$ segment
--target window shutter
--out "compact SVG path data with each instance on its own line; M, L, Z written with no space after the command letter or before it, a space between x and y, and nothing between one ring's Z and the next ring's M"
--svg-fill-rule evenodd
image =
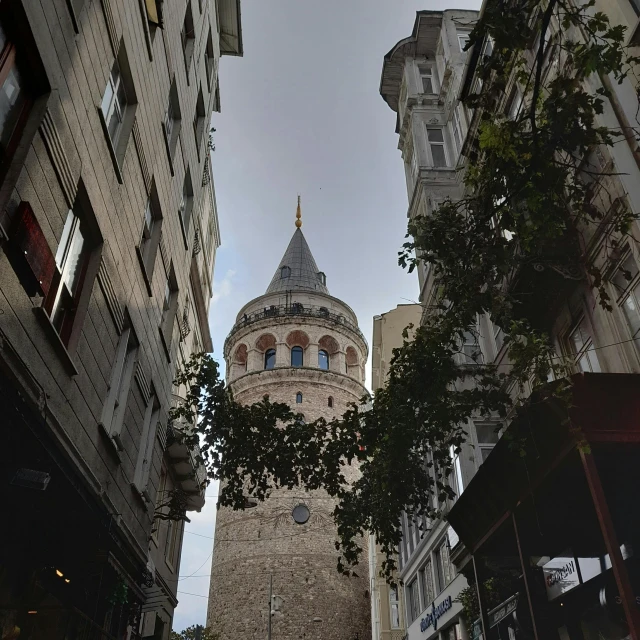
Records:
M35 278L42 293L46 297L51 286L55 272L55 258L29 203L23 200L19 206L11 227L9 235L11 243Z

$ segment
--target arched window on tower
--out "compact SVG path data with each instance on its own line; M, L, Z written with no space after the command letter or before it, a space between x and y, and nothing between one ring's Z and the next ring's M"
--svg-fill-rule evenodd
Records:
M296 395L296 402L297 404L301 404L302 402L302 394L303 393L299 392Z
M291 366L296 367L303 367L303 351L302 347L298 346L294 346L291 350Z
M276 349L269 349L265 352L264 365L264 370L272 369L275 367L276 355Z
M327 351L323 350L319 350L318 355L318 364L319 368L325 370L329 370L329 355Z
M334 403L333 397L329 396L328 399L328 407L333 409Z
M281 279L283 279L287 278L291 276L291 268L288 266L285 266L281 267Z

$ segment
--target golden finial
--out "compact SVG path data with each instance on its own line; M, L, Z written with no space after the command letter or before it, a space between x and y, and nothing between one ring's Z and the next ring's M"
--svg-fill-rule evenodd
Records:
M300 195L298 195L298 201L297 206L296 217L295 226L298 228L302 227L301 214Z

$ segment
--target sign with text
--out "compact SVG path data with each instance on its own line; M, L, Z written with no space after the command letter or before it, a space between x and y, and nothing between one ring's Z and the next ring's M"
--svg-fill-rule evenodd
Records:
M580 580L575 558L567 556L560 556L550 560L542 566L547 596L550 601L562 595L580 584Z

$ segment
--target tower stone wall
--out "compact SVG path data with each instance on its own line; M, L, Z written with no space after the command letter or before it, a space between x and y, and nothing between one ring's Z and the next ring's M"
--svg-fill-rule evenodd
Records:
M269 583L272 579L273 594L280 597L283 605L272 616L272 638L280 640L365 640L370 634L367 565L361 565L358 577L344 577L337 570L336 532L331 516L335 503L325 492L300 489L274 491L266 502L241 512L220 508L217 517L207 624L225 640L263 640L267 635ZM357 325L355 314L346 304L328 294L324 274L318 272L303 235L298 228L266 294L248 303L239 313L225 346L228 380L237 401L246 404L258 403L267 394L271 401L287 403L308 421L342 415L350 403L357 402L367 393L363 383L368 347ZM305 504L311 513L307 524L296 524L291 512L297 504ZM302 366L292 366L291 353L295 346L303 349ZM267 369L266 353L275 348L275 364ZM328 369L318 356L320 349L328 353ZM357 468L347 468L347 477L354 481ZM286 282L280 284L278 276L283 266L288 267L283 278ZM320 286L315 290L314 277Z

